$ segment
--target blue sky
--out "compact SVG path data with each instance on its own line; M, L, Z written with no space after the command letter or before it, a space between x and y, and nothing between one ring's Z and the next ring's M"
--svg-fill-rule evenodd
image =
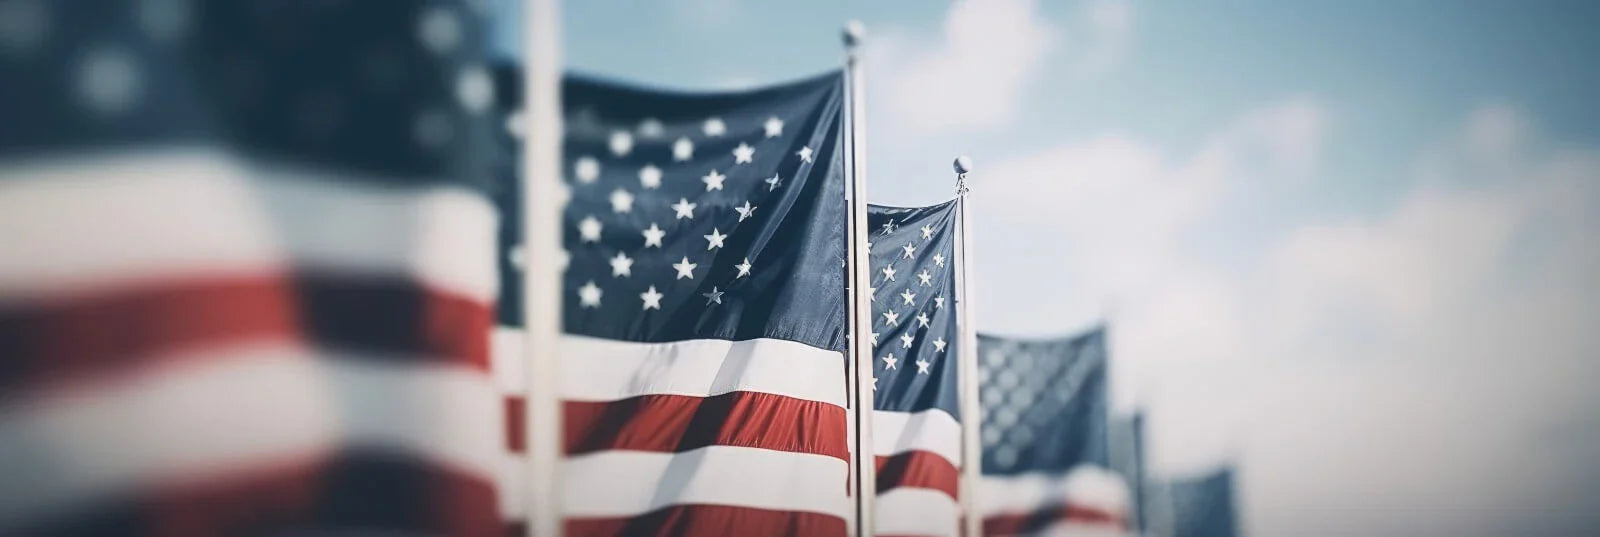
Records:
M1565 535L1600 529L1600 404L1589 383L1600 377L1600 338L1592 328L1600 296L1600 78L1600 4L1577 2L1376 2L877 1L784 3L723 0L648 2L593 0L564 5L565 61L570 68L655 84L694 88L749 87L839 67L841 22L858 17L868 25L869 179L873 201L901 205L932 203L951 195L950 159L959 153L974 156L980 327L1008 334L1059 334L1110 317L1117 407L1150 409L1155 469L1180 475L1228 460L1240 465L1245 524L1254 534Z

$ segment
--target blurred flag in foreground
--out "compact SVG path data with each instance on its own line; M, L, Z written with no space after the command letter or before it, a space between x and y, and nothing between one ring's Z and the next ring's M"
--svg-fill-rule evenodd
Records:
M831 74L746 93L696 94L654 91L572 75L563 85L566 133L564 179L571 198L565 210L564 252L519 252L515 214L503 229L505 289L501 323L510 327L521 325L516 266L535 256L559 256L564 262L564 337L559 346L566 458L562 470L567 535L844 535L852 504L847 496L848 461L843 354L845 209L840 142L842 75ZM515 333L505 329L497 338L496 361L510 371L518 359ZM501 207L515 209L516 192L512 188ZM513 446L522 432L513 424Z
M496 212L486 191L490 81L482 67L478 16L464 2L400 0L382 3L62 1L8 1L0 62L0 339L0 535L169 535L386 534L483 535L496 530L497 398L489 374L489 334L497 288L493 263Z
M1169 530L1166 534L1175 537L1232 537L1238 534L1235 517L1234 474L1232 468L1223 468L1198 477L1170 480L1165 486L1163 492L1170 511L1167 522Z
M875 358L873 437L877 467L876 529L880 535L958 535L960 510L958 501L962 437L958 399L958 379L954 243L956 239L957 201L921 208L869 207L873 307L872 331L869 335Z
M1116 534L1122 531L1128 498L1122 479L1105 468L1109 463L1107 429L1107 359L1103 327L1080 335L1053 340L1024 340L979 334L980 401L984 412L981 430L983 473L976 500L985 535L1028 535L1044 533Z

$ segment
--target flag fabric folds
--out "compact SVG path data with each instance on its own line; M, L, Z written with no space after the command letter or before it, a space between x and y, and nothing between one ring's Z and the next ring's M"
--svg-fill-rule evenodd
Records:
M385 3L129 2L62 0L8 5L33 36L0 45L0 230L0 471L0 535L267 535L288 534L483 535L497 530L498 400L488 365L495 296L495 210L488 194L492 87L483 66L479 15L463 2L399 0Z
M563 263L564 336L559 345L564 426L563 505L568 535L844 535L850 510L844 365L844 283L845 208L841 141L842 75L833 73L793 83L744 93L696 94L652 90L573 75L563 81L566 207L563 252L518 252L515 181L501 196L510 217L502 227L504 289L500 319L506 328L520 325L516 266L534 256L560 256ZM518 373L505 376L513 452L521 446ZM495 352L498 367L516 368L515 333L506 329Z
M868 222L872 277L872 332L868 335L875 355L873 438L877 474L876 527L879 536L959 534L960 506L958 500L961 452L961 431L957 378L958 372L954 244L956 240L957 202L953 201L924 208L869 207Z
M985 535L1030 535L1082 528L1122 528L1127 495L1120 479L1104 469L1109 464L1107 434L1107 357L1103 327L1076 336L1049 340L1024 340L979 334L980 401L983 412L981 427L982 477L976 500Z
M1232 468L1223 468L1201 476L1187 479L1175 479L1168 482L1165 489L1170 511L1168 535L1175 537L1232 537L1238 534L1234 502L1234 473Z

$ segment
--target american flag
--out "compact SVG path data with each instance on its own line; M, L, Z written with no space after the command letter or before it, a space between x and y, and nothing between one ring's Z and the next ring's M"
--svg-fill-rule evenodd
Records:
M500 321L509 328L520 324L516 265L533 255L560 255L564 261L564 337L559 346L564 420L563 505L568 535L844 535L852 504L847 495L848 464L844 362L845 298L843 276L845 209L841 140L842 74L833 73L793 83L744 93L698 94L650 90L575 75L564 80L566 209L563 252L518 252L515 214L502 229L504 289ZM497 348L496 356L510 367L520 356ZM503 349L514 349L515 332L502 331ZM508 394L516 394L515 373L507 378ZM503 207L513 209L514 192Z
M985 535L1017 535L1050 534L1100 529L1120 530L1125 516L1126 491L1121 479L1104 469L1109 464L1107 437L1107 357L1103 327L1080 335L1052 340L1024 340L979 334L980 403L984 413L981 426L982 476L976 500Z
M1196 477L1170 480L1160 488L1169 512L1166 522L1167 530L1165 534L1175 537L1235 537L1238 533L1234 500L1234 472L1232 468L1221 468Z
M877 468L876 528L879 536L959 534L960 507L958 499L962 438L959 409L954 244L956 239L957 201L921 208L869 207L872 289L872 332L868 335L874 349L875 393L872 437Z
M464 2L399 0L376 4L354 2L13 0L0 18L0 273L0 535L271 535L288 534L483 535L497 530L498 401L489 368L489 341L497 284L494 264L496 212L489 195L493 88L482 62L480 15Z

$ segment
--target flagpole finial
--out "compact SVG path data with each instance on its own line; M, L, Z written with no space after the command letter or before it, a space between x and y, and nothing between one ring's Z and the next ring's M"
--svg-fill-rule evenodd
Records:
M960 155L954 159L952 165L954 170L957 174L957 195L965 195L969 190L967 183L967 176L973 169L973 163L971 157L964 155Z
M860 43L864 40L866 32L865 24L858 20L853 19L846 22L843 29L842 37L845 47L850 50L856 49Z

